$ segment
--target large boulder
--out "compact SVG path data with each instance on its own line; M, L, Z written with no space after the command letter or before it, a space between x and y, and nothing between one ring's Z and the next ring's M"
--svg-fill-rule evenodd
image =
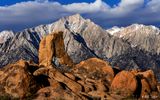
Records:
M136 90L138 85L137 86L137 81L135 75L134 76L131 72L127 71L122 71L118 73L113 80L111 86L111 91L114 93L125 96L132 96Z
M58 33L53 33L48 35L41 40L39 50L39 64L45 66L49 66L53 64L54 65L58 67L65 65L66 66L71 66L69 67L73 66L73 62L72 61L68 55L65 51L65 48L63 38L63 32L56 32Z
M88 59L84 61L83 61L76 65L77 66L73 68L72 71L75 75L83 80L89 79L98 80L104 80L102 81L106 80L108 85L109 84L112 82L112 81L114 77L114 72L112 68L109 64L109 63L106 62L100 59L96 58L91 58L89 59Z
M23 61L25 60L21 60L17 62L18 63L8 65L0 70L0 87L1 89L0 94L8 94L14 97L18 98L22 98L30 95L35 92L38 88L38 87L35 80L34 81L34 77L33 77L31 72L28 70L32 70L31 69L28 63L29 62ZM34 71L34 68L33 69Z

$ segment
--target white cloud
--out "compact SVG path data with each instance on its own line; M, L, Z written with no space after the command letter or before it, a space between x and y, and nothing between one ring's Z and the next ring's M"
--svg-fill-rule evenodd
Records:
M64 8L71 12L85 13L96 12L103 10L105 10L111 8L105 3L101 1L103 0L96 0L95 2L91 3L84 3L86 2L80 3L76 3L65 5L63 5Z
M135 10L142 7L144 3L144 0L122 0L119 4L119 5L112 9L111 8L112 13L115 13L120 15L124 15L128 13L130 13Z
M4 29L13 29L18 30L26 27L30 27L36 25L44 23L48 23L56 20L62 17L62 16L66 16L70 15L74 13L79 13L86 17L91 19L102 26L107 27L107 26L120 25L127 25L129 24L139 22L137 23L152 24L160 24L160 9L159 11L160 5L160 0L150 0L144 7L144 0L121 0L121 1L117 6L111 7L103 1L101 0L96 0L95 2L91 3L84 3L86 2L80 3L75 3L64 5L61 4L57 2L51 2L48 0L34 0L36 1L31 1L18 3L10 6L6 6L0 7L0 31Z
M147 5L147 6L151 11L156 12L160 12L160 8L159 10L160 6L160 0L154 0L150 1Z

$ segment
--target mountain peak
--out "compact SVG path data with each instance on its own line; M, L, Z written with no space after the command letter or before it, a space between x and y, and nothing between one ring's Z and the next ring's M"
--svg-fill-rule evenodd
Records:
M84 18L78 13L70 16L68 17L77 18Z
M77 21L75 22L80 21L84 21L85 20L80 14L76 14L74 15L73 15L66 17L66 20L71 21Z
M74 32L78 33L76 32L81 32L83 30L88 26L89 26L93 23L91 21L90 23L87 19L83 18L80 14L77 14L69 16L63 18L59 20L53 24L51 26L51 30L53 30L52 33L54 30L58 31L62 31L66 30L66 29L70 31ZM93 26L94 26L96 25L91 25Z

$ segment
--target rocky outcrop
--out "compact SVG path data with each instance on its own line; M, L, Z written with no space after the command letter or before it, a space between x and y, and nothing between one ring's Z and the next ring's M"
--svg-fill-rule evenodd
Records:
M73 68L71 72L65 73L61 72L53 66L51 67L43 67L33 63L22 60L14 64L9 65L0 70L0 86L1 90L0 92L0 96L4 94L8 94L14 97L23 98L31 97L37 100L52 99L109 99L107 98L114 99L122 99L130 97L130 96L135 97L146 99L151 98L159 98L158 91L157 89L151 87L156 87L158 83L154 83L155 77L151 70L145 72L135 71L130 72L128 71L122 71L115 75L114 77L114 73L112 67L102 60L101 60L97 58L92 58L85 61L83 61L74 68ZM97 75L92 73L97 72ZM83 71L85 70L86 72Z
M112 81L114 76L114 72L112 68L109 64L109 63L106 62L97 58L91 58L89 59L88 59L84 61L83 61L76 65L77 66L73 68L72 71L74 74L84 80L90 79L93 80L100 80L107 81L109 85ZM82 73L84 74L81 74Z
M68 66L66 67L71 67L73 66L73 62L65 51L65 48L63 38L63 32L56 32L58 33L54 33L47 36L41 40L39 50L39 64L45 66L49 66L53 64L54 65L57 67Z

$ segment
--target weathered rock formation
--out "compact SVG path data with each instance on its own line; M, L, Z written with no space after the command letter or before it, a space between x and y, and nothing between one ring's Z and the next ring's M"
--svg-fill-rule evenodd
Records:
M65 51L65 48L63 38L63 32L58 32L56 33L50 34L41 40L39 50L39 64L45 66L55 65L56 67L60 67L64 66L71 67L73 66L73 62Z
M102 82L102 83L99 84L104 84L103 82L106 82L105 84L108 85L106 84L110 85L114 77L114 72L112 68L109 64L109 63L106 62L97 58L92 58L88 59L84 61L81 62L75 66L72 70L72 71L75 75L83 80L90 82L89 81L93 82L92 81L98 84L100 82ZM84 74L81 74L82 73Z

